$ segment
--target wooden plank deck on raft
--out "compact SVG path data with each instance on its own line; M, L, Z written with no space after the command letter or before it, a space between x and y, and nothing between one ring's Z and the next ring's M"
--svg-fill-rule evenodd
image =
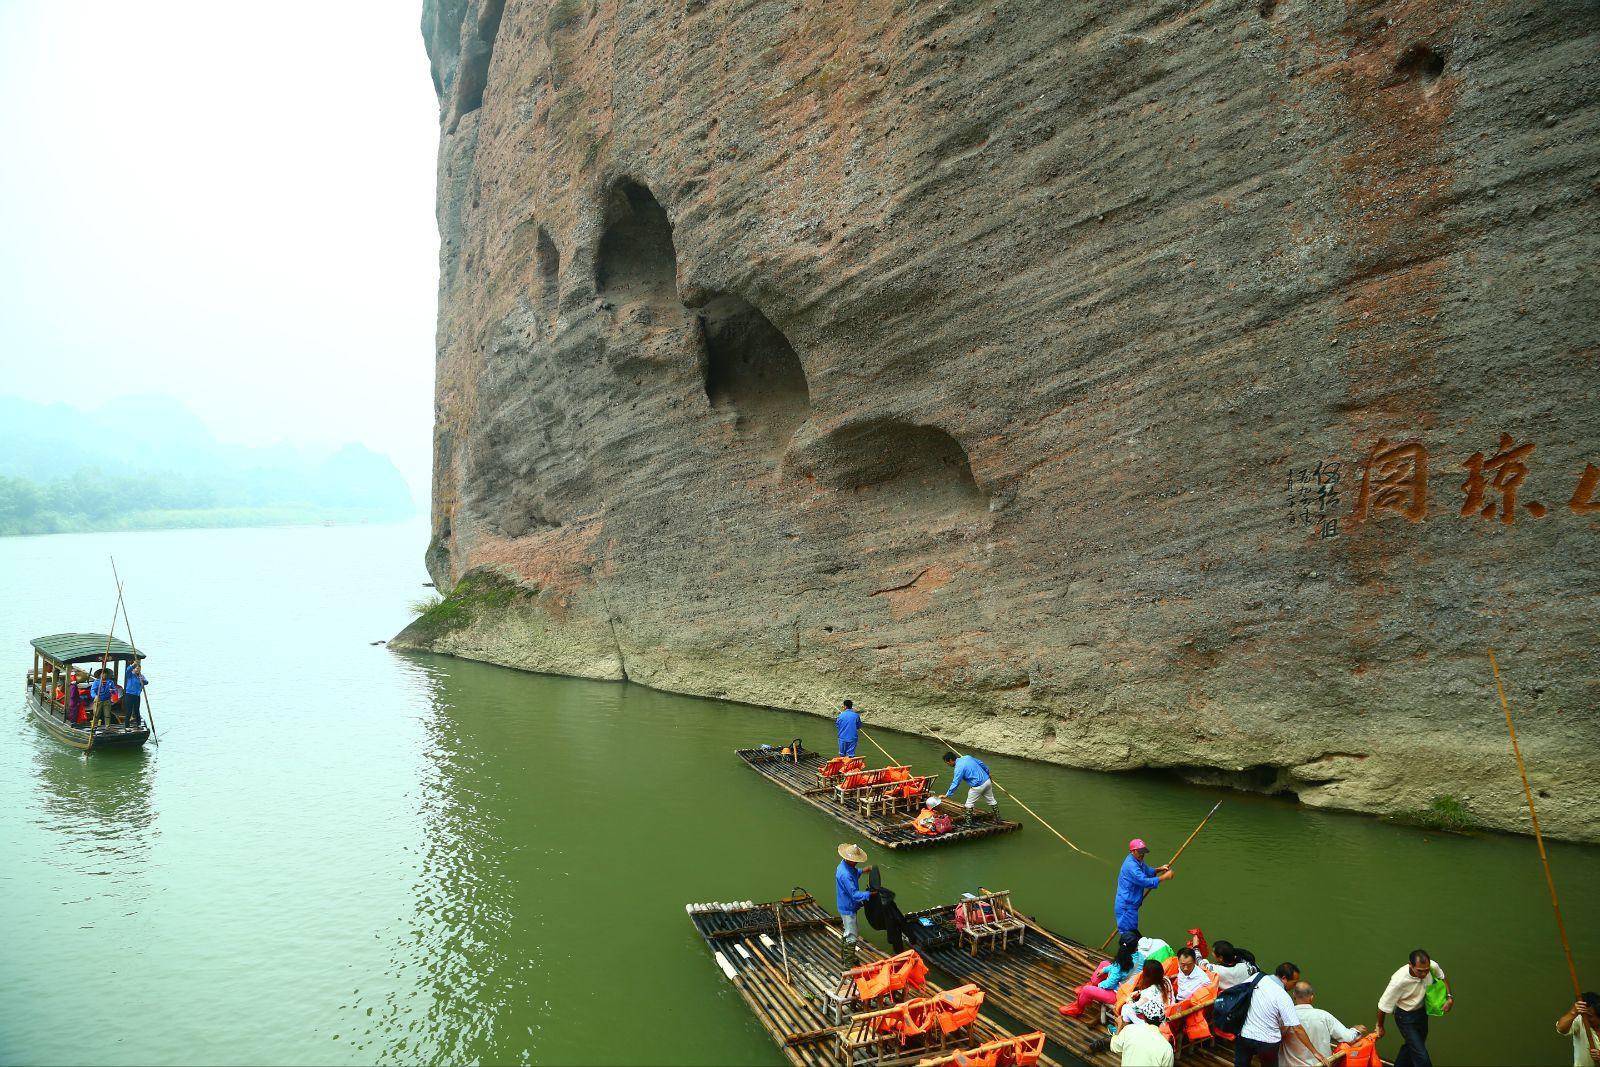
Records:
M911 1065L940 1051L915 1047L884 1056L847 1052L839 1037L850 1025L849 1011L837 1016L833 1006L843 978L838 920L799 889L788 899L768 903L738 902L687 905L686 911L720 968L789 1061L797 1067ZM1016 1035L997 1024L985 1011L971 1024L967 1040L951 1039L951 1052ZM861 964L883 959L886 954L864 941L857 944ZM944 990L930 981L917 996L933 996ZM1046 1054L1037 1061L1043 1067L1060 1067Z
M780 749L768 748L737 749L737 755L752 768L785 790L849 826L877 845L891 849L922 848L963 841L1019 830L1021 823L1002 819L986 811L967 814L959 805L949 805L942 810L951 816L955 824L952 830L942 835L930 836L919 834L911 828L909 816L865 816L835 800L832 787L818 784L817 770L826 762L826 757L817 752L803 752L797 761L780 755Z
M1075 1001L1077 988L1087 982L1106 955L1032 922L1020 943L1014 938L1004 948L984 947L975 955L962 943L954 921L955 903L910 913L906 919L918 928L919 952L929 965L961 983L972 982L986 990L986 1003L1007 1014L1025 1026L1043 1032L1048 1040L1082 1061L1102 1067L1116 1067L1121 1058L1107 1051L1091 1052L1089 1046L1094 1039L1110 1036L1099 1023L1099 1005L1092 1005L1082 1018L1062 1016L1058 1007ZM1232 1045L1219 1040L1197 1046L1183 1046L1178 1061L1198 1067L1222 1067L1233 1064Z

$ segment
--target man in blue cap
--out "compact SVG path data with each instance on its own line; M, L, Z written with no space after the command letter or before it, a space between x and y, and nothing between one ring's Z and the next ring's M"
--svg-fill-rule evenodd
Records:
M838 742L838 755L852 757L856 755L856 751L861 720L860 716L853 707L853 701L848 699L843 702L843 709L836 719L835 723Z
M1138 936L1139 912L1146 893L1172 877L1171 866L1151 867L1143 861L1149 847L1142 839L1136 838L1129 842L1129 855L1124 859L1119 875L1114 907L1117 928L1121 936Z

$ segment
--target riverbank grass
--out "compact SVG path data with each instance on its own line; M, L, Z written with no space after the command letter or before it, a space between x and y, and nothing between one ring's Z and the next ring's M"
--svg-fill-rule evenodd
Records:
M1400 819L1426 829L1457 833L1467 833L1484 827L1456 797L1446 794L1442 794L1433 798L1427 808L1401 814Z

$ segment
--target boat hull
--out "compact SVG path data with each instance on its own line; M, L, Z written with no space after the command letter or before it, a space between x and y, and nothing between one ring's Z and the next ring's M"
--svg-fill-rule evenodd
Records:
M72 727L58 717L31 690L27 695L28 707L34 719L49 733L58 740L72 747L82 750L113 748L130 748L142 746L148 739L150 733L146 727L101 726L95 729L92 738L88 729Z

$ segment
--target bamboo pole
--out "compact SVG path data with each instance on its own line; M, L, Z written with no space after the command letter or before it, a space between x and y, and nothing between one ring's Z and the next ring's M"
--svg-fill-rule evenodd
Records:
M117 598L114 604L113 615L107 634L106 648L103 654L100 667L103 672L109 659L110 650L117 618L122 606L120 583L117 588ZM96 730L99 719L102 700L97 696L92 700L89 730L89 748L92 749ZM91 694L97 686L91 682Z
M129 633L129 644L136 650L135 663L142 662L142 658L137 655L138 647L131 628L131 620L128 615L122 595L123 585L120 581L115 562L114 557L110 559L118 589L119 603L121 607L123 619ZM148 705L149 697L141 684L141 713L149 724L151 740L158 743L158 739L152 713Z
M1576 998L1581 999L1583 991L1576 969L1574 959L1562 915L1534 803L1532 792L1494 652L1491 647L1488 653L1500 701L1502 705L1514 754L1523 785L1533 830L1547 885L1551 898L1556 924Z
M898 761L863 728L860 732L863 736L889 760L891 765L899 765Z
M1010 799L1015 802L1060 840L1078 853L1105 862L1099 857L1080 848L1062 834L1041 816L1005 787L997 782L991 782ZM935 732L931 735L946 747L948 751L962 754L952 745Z
M1166 866L1170 869L1181 856L1183 852L1202 830L1222 804L1220 799L1201 822L1182 844ZM1112 933L1101 946L1102 951L1105 951L1116 937L1118 931L1114 929ZM1147 888L1141 897L1141 906L1152 890Z

